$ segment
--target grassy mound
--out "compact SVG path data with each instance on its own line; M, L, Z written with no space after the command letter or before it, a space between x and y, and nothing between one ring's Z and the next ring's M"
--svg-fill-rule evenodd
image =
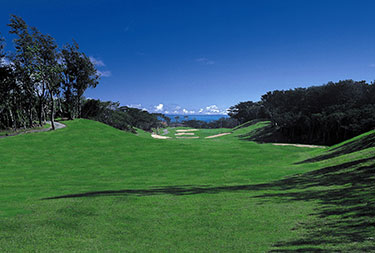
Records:
M302 163L309 162L313 162L320 161L336 157L339 157L343 155L359 152L370 148L375 148L375 130L371 130L373 131L370 131L338 144L333 146L326 152L322 154L307 160L300 162Z
M64 121L67 127L53 132L37 133L0 139L0 200L2 204L0 224L0 251L77 251L81 252L102 251L164 252L169 251L215 251L256 252L307 249L321 250L325 249L344 250L371 247L370 233L373 229L373 212L366 207L373 207L373 189L370 182L373 177L373 148L315 162L297 164L325 151L304 148L275 146L239 140L238 136L248 130L261 128L263 123L234 130L233 134L214 139L178 140L154 140L147 133L140 131L136 135L123 132L97 122L86 120ZM329 237L323 235L318 238L318 223L321 229L331 233ZM344 235L345 226L353 227ZM340 245L335 240L344 240ZM352 236L355 232L362 237ZM217 133L207 131L209 135Z

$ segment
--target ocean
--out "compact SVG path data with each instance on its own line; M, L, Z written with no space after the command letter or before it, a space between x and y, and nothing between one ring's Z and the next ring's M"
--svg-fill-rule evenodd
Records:
M171 122L180 122L188 120L198 120L206 122L209 122L217 120L221 118L229 118L229 116L227 115L184 115L170 114L165 115L170 118L171 118ZM177 119L175 118L178 117Z

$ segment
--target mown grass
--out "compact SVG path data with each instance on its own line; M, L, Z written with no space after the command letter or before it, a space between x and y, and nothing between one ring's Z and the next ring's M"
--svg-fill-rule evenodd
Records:
M0 251L85 252L99 251L112 252L230 252L261 252L273 250L294 250L311 248L308 235L312 235L316 228L312 225L323 220L329 224L331 217L320 217L314 214L326 205L322 199L327 189L343 189L348 185L328 185L323 175L335 182L341 173L350 173L361 167L371 165L371 158L334 172L324 170L319 174L308 174L319 169L340 164L348 160L370 158L373 148L322 161L296 164L326 151L305 148L283 147L238 140L237 134L260 127L263 123L236 130L233 134L214 139L181 139L159 140L150 138L149 133L138 131L136 135L123 132L97 122L85 120L65 121L66 128L55 131L11 137L0 140L0 216ZM353 241L338 245L318 237L313 249L353 249ZM362 185L365 191L361 198L363 203L370 197L371 188ZM366 239L356 246L371 247L371 240ZM311 187L317 192L311 195L302 194ZM222 129L204 132L202 136L215 134ZM371 226L365 228L364 239L371 230ZM340 214L335 214L336 219L341 220ZM337 239L334 233L330 237ZM368 176L373 176L366 170Z

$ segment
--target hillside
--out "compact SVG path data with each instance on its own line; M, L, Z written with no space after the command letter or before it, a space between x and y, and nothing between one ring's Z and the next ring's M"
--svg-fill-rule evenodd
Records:
M64 121L67 127L53 132L37 133L0 139L0 181L1 189L0 251L7 251L16 248L22 251L134 251L138 252L151 251L159 252L172 251L248 251L255 252L293 250L356 250L373 249L375 191L373 186L375 147L369 147L317 161L312 159L330 153L334 149L319 149L284 147L239 140L238 136L251 130L263 127L262 122L243 128L233 129L233 134L214 139L182 139L160 140L150 138L145 132L139 131L137 135L123 132L97 122L86 120ZM360 144L370 133L350 142Z

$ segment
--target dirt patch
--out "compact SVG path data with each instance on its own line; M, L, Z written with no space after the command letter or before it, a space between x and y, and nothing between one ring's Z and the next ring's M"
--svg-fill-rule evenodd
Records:
M194 135L194 133L184 132L180 132L182 133L178 133L174 134L177 136L186 135Z
M313 145L301 144L296 144L280 143L272 143L273 145L280 146L291 146L300 147L315 148L327 148L324 146Z
M48 128L34 129L28 130L21 132L10 133L9 135L0 136L0 138L4 138L18 135L31 133L46 132L52 130L52 128L51 126ZM55 121L54 123L55 125L55 130L59 129L64 128L67 126L63 124ZM46 123L51 125L51 123L50 121L46 121Z
M152 137L156 139L169 139L171 138L167 136L163 136L159 135L152 133L154 134L151 134Z
M199 131L198 129L179 129L181 130L176 130L176 132L186 132Z
M188 137L179 136L175 138L182 139L196 139L200 137L196 136Z
M205 137L206 139L215 138L222 136L224 136L232 133L222 133L220 134L214 135Z

